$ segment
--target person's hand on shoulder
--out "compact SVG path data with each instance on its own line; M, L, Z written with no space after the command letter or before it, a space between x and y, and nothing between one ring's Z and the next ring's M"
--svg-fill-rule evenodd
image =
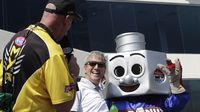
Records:
M72 56L71 56L68 64L70 73L76 82L78 76L79 76L80 67L79 66L77 62L77 61L76 57L72 54Z

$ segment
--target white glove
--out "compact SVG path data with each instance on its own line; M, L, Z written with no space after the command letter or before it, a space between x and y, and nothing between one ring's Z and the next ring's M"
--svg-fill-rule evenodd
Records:
M159 64L157 65L160 70L166 75L168 76L170 84L171 90L172 93L174 94L178 94L182 93L186 91L184 87L182 85L182 67L178 58L177 60L176 58L175 63L172 63L171 60L167 60L167 64L166 66L161 64Z

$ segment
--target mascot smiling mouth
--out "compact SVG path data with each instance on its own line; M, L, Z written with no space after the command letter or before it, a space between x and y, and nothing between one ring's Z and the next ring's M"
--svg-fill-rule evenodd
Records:
M130 85L126 85L122 84L124 85L119 85L120 89L125 92L132 92L138 89L136 88L139 88L140 84L138 83L139 84Z

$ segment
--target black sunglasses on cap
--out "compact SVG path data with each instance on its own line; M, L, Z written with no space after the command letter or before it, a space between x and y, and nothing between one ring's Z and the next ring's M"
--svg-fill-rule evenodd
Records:
M103 62L90 61L89 61L85 63L85 65L89 65L93 67L96 67L94 66L98 65L98 67L102 67L100 68L105 67L105 63Z

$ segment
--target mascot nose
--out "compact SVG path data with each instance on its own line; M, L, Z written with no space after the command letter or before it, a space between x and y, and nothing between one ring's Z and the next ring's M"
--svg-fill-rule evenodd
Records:
M138 79L133 77L132 75L128 75L123 78L121 79L120 80L119 82L122 84L129 84L127 85L134 84L138 84Z

